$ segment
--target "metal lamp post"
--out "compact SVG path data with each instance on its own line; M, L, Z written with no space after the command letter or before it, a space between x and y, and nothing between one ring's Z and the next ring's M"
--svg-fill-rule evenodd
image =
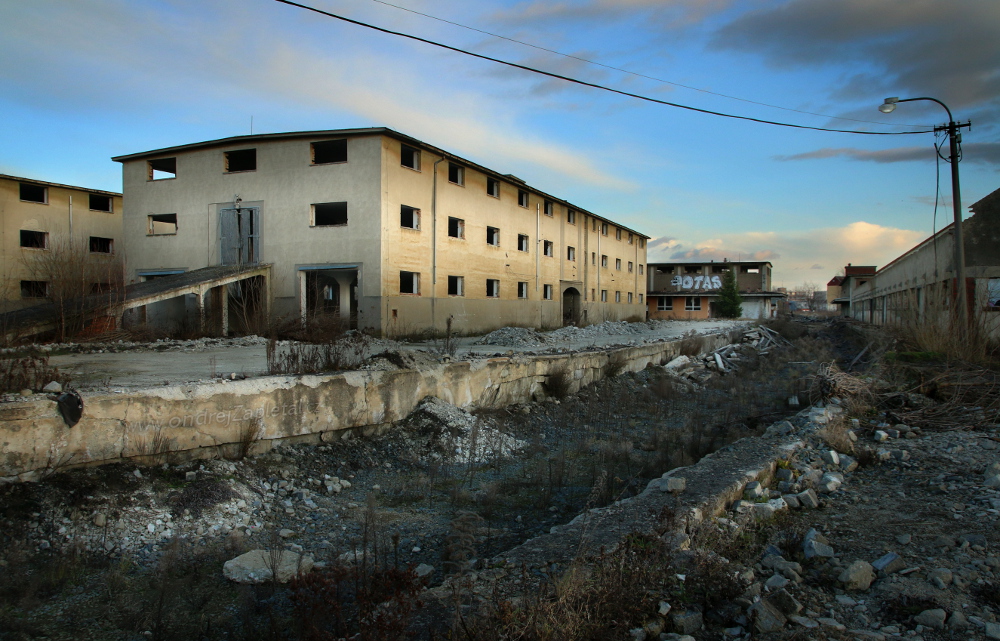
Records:
M968 305L965 278L965 267L959 172L959 152L958 147L961 141L960 128L970 127L970 123L956 123L949 108L942 102L932 97L922 97L903 99L896 97L888 97L879 107L879 111L887 114L894 111L898 103L917 101L931 101L937 103L946 110L949 120L947 125L935 126L934 132L946 131L949 138L953 204L955 249L954 250L954 270L957 281L957 318L963 329L968 329Z

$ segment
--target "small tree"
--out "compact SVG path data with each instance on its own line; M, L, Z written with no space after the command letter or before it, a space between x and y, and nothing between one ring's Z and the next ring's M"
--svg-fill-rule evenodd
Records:
M742 317L742 299L739 293L735 272L731 269L724 273L718 301L718 312L721 317L726 318L738 318Z

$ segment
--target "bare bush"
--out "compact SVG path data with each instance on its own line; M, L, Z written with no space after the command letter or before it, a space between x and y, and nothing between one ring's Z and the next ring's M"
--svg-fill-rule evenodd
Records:
M277 339L273 337L269 339L266 349L268 374L311 374L354 369L361 365L368 356L372 340L368 335L355 330L351 330L338 337L321 344L302 343L291 342L284 346L279 345Z
M572 375L567 366L563 365L562 367L556 369L547 376L544 385L550 396L559 399L565 398L570 394L572 386Z
M679 343L679 354L687 356L696 356L702 353L705 347L705 340L703 336L699 336L692 330L685 334Z
M61 383L65 389L71 380L69 376L60 372L58 368L49 364L49 359L47 355L35 352L29 352L24 357L0 359L0 391L18 391L24 389L39 390L52 381Z

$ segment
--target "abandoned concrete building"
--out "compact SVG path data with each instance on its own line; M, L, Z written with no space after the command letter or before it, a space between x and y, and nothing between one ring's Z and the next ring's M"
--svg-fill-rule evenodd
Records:
M433 329L442 331L451 317L455 332L482 332L506 325L545 327L644 317L646 236L530 186L514 176L498 172L384 127L239 136L114 157L123 164L124 231L129 250L129 274L133 282L217 265L271 264L272 315L290 318L329 314L389 336ZM176 320L188 313L193 305L181 299L156 304L151 316Z
M958 286L954 269L954 226L953 222L878 270L858 281L837 300L853 318L876 324L923 323L946 323L952 310ZM1000 188L971 206L972 216L963 222L966 280L965 284L970 317L983 323L989 331L1000 335Z
M123 276L120 244L122 237L122 194L0 174L0 218L3 232L0 300L5 311L17 310L60 297L75 297L95 293L121 283Z
M715 309L724 273L730 270L736 270L737 284L742 298L743 314L744 318L765 319L773 317L777 314L777 301L784 298L783 294L771 290L772 263L764 261L725 261L719 262L712 261L704 262L653 263L648 265L648 318L653 319L699 319L716 317Z

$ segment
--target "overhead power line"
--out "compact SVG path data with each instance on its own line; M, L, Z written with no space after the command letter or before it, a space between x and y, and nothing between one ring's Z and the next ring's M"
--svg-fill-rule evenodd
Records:
M417 36L391 30L336 14L290 0L274 0L277 2L309 11L352 24L388 34L409 39L480 59L565 81L653 103L716 116L784 127L818 131L864 135L905 135L933 133L933 130L926 130L903 132L883 132L837 129L794 124L714 111L662 100L609 87L550 72L473 52Z
M738 97L676 82L606 64L571 54L565 53L499 34L446 19L382 0L371 0L377 3L464 29L504 40L513 43L611 70L673 86L707 94L757 105L791 112L859 123L881 125L886 124L881 122L843 117L796 109ZM904 125L914 127L927 125Z

